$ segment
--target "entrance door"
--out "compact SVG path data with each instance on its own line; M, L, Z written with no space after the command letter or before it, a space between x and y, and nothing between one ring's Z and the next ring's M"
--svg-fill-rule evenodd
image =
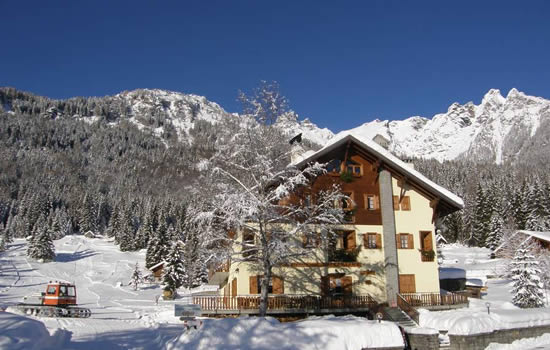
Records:
M415 275L413 274L401 274L403 275L399 275L399 292L402 293L414 293L416 292L415 283Z

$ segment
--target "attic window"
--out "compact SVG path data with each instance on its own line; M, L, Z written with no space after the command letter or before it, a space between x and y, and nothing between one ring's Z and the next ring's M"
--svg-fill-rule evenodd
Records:
M326 167L328 173L335 174L339 174L341 171L341 166L342 162L340 160L336 159L334 159L329 162Z
M358 163L348 161L346 167L346 171L356 177L360 177L362 174L362 165Z

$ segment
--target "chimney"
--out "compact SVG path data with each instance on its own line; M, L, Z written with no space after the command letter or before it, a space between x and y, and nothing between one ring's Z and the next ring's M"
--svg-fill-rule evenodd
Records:
M291 163L297 163L304 153L304 149L301 144L302 138L302 133L300 133L292 138L289 142L291 146Z

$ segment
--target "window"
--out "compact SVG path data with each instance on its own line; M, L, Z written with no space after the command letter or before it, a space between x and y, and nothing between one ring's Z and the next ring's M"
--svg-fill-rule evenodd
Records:
M75 287L71 287L73 286L69 287L68 288L68 296L73 297L77 296L76 295L75 291Z
M317 233L308 233L303 236L303 247L308 248L315 248L320 246L320 235Z
M414 248L413 235L405 233L400 233L402 234L397 235L396 244L399 249L412 249Z
M62 296L66 296L67 294L66 286L60 286L59 291L59 295Z
M352 276L346 276L342 273L333 273L326 276L321 277L321 286L323 294L324 295L335 297L338 297L346 295L351 295L353 291L352 290Z
M284 282L282 278L276 276L272 276L272 277L268 282L268 294L284 294ZM263 275L256 275L254 276L250 276L250 282L249 287L250 294L261 294L261 284L263 279Z
M342 162L339 160L336 159L329 162L326 167L328 173L335 174L340 174Z
M376 249L381 248L381 235L376 233L366 233L364 236L364 246L369 249Z
M400 236L400 240L401 248L404 249L408 249L408 235L402 235Z
M47 290L47 294L51 295L55 295L56 293L56 287L54 286L49 286Z
M379 208L379 201L378 196L371 194L366 194L365 197L365 209L370 210L378 210Z
M249 231L244 231L243 234L243 241L242 248L243 252L242 254L245 258L254 256L256 252L256 248L254 247L255 243L254 237L254 233Z
M352 161L348 161L346 165L346 171L356 177L360 177L362 174L362 165L358 163Z
M353 192L342 192L343 196L335 203L335 206L343 209L344 211L348 210L352 210L356 207L355 203L353 199Z
M260 294L261 292L261 283L263 279L263 276L258 276L257 290L257 294ZM268 292L269 294L273 294L273 278L268 281Z

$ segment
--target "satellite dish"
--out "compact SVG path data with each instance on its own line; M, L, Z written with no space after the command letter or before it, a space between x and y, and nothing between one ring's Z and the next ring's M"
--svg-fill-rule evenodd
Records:
M293 137L289 142L291 145L295 143L296 142L301 143L302 139L302 133L299 133L299 134Z

